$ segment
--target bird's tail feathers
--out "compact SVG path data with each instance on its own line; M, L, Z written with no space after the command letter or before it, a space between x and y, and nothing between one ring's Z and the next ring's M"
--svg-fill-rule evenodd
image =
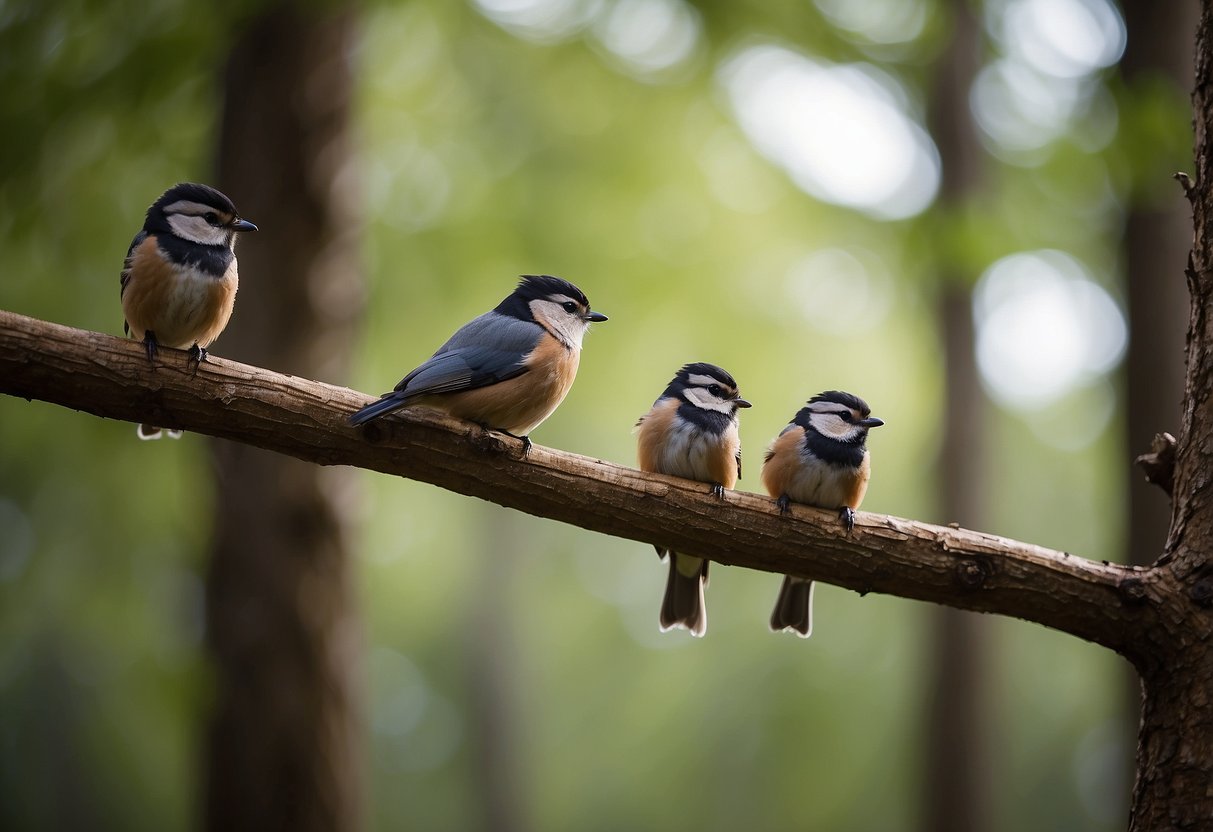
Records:
M403 407L407 403L406 399L395 393L389 393L378 400L360 409L349 417L349 423L353 426L357 426Z
M695 637L701 637L706 633L707 619L704 597L709 561L702 559L670 552L669 557L670 569L660 614L660 628L662 632L678 627L686 629Z
M182 431L178 430L166 429L147 424L141 424L137 426L137 435L140 440L154 440L159 439L163 436L173 439L179 439L182 435Z
M790 631L802 638L809 638L812 630L812 604L814 583L809 580L788 575L783 580L770 620L770 629L774 632Z

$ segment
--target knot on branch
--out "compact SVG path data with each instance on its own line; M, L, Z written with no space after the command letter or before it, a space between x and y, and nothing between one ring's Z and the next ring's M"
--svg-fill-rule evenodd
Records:
M375 420L364 423L359 429L364 440L373 445L379 444L390 438L390 430L387 424L381 420Z
M1134 463L1142 469L1148 482L1161 488L1170 496L1172 496L1177 441L1174 436L1166 432L1155 435L1149 453L1138 456Z
M963 588L969 590L975 590L981 588L992 574L992 568L987 560L978 558L963 558L956 563L955 572L958 584Z
M1195 582L1189 591L1189 595L1192 601L1199 607L1206 609L1213 607L1213 576L1207 576Z
M1140 578L1132 577L1128 577L1120 581L1117 588L1124 602L1128 606L1139 606L1145 603L1147 599L1145 584Z

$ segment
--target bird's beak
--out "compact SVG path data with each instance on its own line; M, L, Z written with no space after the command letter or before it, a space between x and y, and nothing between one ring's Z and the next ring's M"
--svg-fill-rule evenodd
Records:
M604 322L608 320L607 316L598 312L591 312L586 316L586 320L590 322Z
M885 424L883 420L875 417L871 417L859 421L857 424L865 428L879 427Z
M733 402L737 407L746 408L752 407L752 403L747 400L743 399L739 397L733 400Z
M257 231L258 227L253 223L243 219L237 219L230 226L232 230L239 232Z

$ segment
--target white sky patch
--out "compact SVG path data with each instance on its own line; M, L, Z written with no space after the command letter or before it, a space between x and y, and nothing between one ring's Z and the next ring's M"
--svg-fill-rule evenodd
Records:
M602 0L473 0L475 7L488 18L515 36L535 42L550 43L566 39L576 34L593 20L603 5Z
M1075 122L1097 106L1099 119L1107 123L1106 102L1096 97L1101 88L1097 71L1116 63L1123 52L1126 40L1125 26L1117 10L1106 0L1004 0L990 4L987 13L987 28L1003 55L982 69L970 93L971 108L979 125L996 146L991 149L1020 153L1043 149L1070 130Z
M798 187L822 201L854 208L878 219L903 219L919 213L930 204L938 188L940 167L937 150L925 131L907 114L903 98L891 92L897 84L873 67L863 64L839 65L816 61L781 47L767 45L746 48L724 63L718 77L728 95L736 118L753 145L766 157L784 169Z
M977 332L977 359L984 383L994 399L1004 406L1018 411L1034 411L1047 407L1079 387L1096 382L1119 364L1126 346L1127 330L1122 312L1107 292L1091 279L1084 267L1070 255L1052 249L1013 254L994 263L981 278L974 293L974 310Z
M688 63L695 53L700 40L702 26L698 13L682 0L619 0L600 14L593 27L594 34L605 49L622 64L625 70L644 79L653 76L662 76Z
M1042 73L1059 78L1078 78L1112 65L1118 61L1125 47L1127 30L1117 10L1106 0L1012 0L1005 4L995 35L1003 49L1008 55Z
M786 275L787 295L796 308L815 329L837 335L856 334L882 325L890 307L892 296L892 281L885 263L872 251L825 248L807 254L792 264Z

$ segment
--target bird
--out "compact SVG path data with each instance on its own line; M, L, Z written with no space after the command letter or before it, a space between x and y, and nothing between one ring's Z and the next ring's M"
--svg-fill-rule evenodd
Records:
M884 425L883 420L870 416L870 408L864 400L850 393L833 390L814 395L774 440L766 453L761 478L770 496L775 498L780 515L787 515L791 501L838 511L840 520L848 533L854 528L854 513L864 498L870 478L870 455L866 445L868 430ZM770 629L775 632L791 631L806 639L811 634L813 581L786 574L770 619Z
M732 489L741 475L741 451L738 410L752 405L741 397L737 383L728 372L716 365L699 362L681 367L652 407L636 424L640 470L693 479L710 484L711 493L722 499L726 488ZM704 591L708 581L708 560L656 546L658 557L669 560L669 572L659 617L659 625L662 632L678 627L687 629L692 636L701 637L706 633L707 620Z
M143 342L149 363L154 367L160 345L189 351L187 363L196 369L207 357L207 348L225 328L232 313L238 285L238 269L234 248L237 234L257 230L257 226L241 217L230 199L212 186L194 183L180 183L168 189L148 208L142 229L135 236L127 252L120 280L120 298L125 318L124 333ZM162 429L140 424L138 434L143 440L160 437ZM180 431L167 431L172 438L180 435Z
M577 372L583 339L591 324L609 320L606 315L591 310L587 296L571 282L552 275L523 275L513 292L492 309L462 326L429 359L405 376L394 389L350 416L349 423L355 427L409 405L427 406L522 440L524 456L531 449L530 433L556 410L571 388Z

